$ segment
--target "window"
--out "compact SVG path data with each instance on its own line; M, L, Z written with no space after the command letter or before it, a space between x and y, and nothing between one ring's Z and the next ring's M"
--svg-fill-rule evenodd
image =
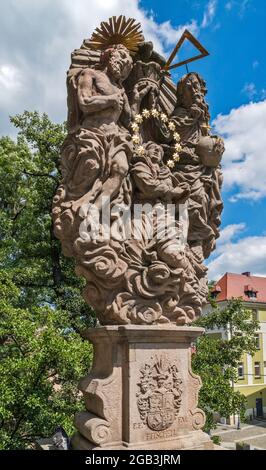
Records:
M254 369L255 377L260 377L261 375L261 371L260 362L255 362L254 365Z
M212 299L216 299L216 298L218 294L218 292L216 291L212 291L210 294Z
M241 363L238 363L238 378L240 379L244 379L244 366L243 362L239 362Z
M253 291L247 291L245 292L248 297L251 298L257 298L257 292Z
M253 299L253 298L257 298L257 293L258 291L250 285L246 285L244 288L244 292L247 297Z
M252 290L246 290L245 293L248 297L250 299L256 299L257 297L257 292L256 292Z
M260 335L258 334L255 335L256 347L258 349L260 349Z

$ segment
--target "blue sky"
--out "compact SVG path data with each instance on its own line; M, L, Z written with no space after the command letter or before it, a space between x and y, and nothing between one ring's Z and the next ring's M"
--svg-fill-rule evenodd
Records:
M188 66L189 70L199 72L207 81L209 102L213 125L213 131L221 134L225 137L226 151L223 159L224 177L223 193L225 208L223 213L222 234L215 253L209 261L210 277L217 278L226 271L236 272L249 271L259 275L266 275L266 77L266 62L264 41L266 18L266 0L169 0L165 1L143 0L38 0L10 0L1 4L0 35L0 134L16 135L9 124L8 115L23 112L24 109L46 111L53 120L60 122L66 118L66 107L65 72L68 68L71 50L80 46L84 37L88 38L99 22L113 15L123 14L134 17L141 22L146 39L153 40L157 50L169 55L185 27L189 29L210 52L210 56ZM175 81L186 72L183 66L172 75ZM180 54L181 58L192 52L186 46Z
M144 9L152 10L155 20L161 23L170 19L173 26L177 27L184 24L190 24L193 19L201 26L207 5L214 5L214 14L209 20L208 25L200 30L199 39L211 54L208 58L190 65L189 70L195 69L204 75L207 81L209 90L208 97L212 115L215 116L219 113L227 114L232 108L248 102L250 97L257 100L261 97L266 86L265 79L265 40L266 6L265 0L252 0L218 1L214 2L194 0L170 0L165 1L142 0L141 4ZM244 92L245 85L253 82L258 93L249 95L248 91ZM185 72L184 66L180 71L179 76Z

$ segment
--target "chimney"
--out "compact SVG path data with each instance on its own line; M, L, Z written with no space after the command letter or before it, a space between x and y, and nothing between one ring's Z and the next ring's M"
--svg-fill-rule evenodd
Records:
M248 272L244 272L241 274L246 276L249 277L251 276L251 273L247 271Z

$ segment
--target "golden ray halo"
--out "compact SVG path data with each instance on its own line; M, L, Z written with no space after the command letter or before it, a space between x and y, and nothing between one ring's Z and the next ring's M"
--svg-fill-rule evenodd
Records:
M131 55L135 55L138 50L138 46L145 40L140 29L141 27L140 23L136 23L136 19L130 18L126 19L122 14L118 17L114 16L110 18L105 22L101 22L100 28L96 28L87 44L90 48L99 50L103 50L112 45L117 44L123 44L129 51Z

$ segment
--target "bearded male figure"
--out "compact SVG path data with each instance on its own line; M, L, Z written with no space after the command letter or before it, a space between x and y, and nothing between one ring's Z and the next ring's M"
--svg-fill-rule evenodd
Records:
M84 295L93 306L104 310L103 298L107 298L119 286L127 267L126 263L120 259L116 249L111 246L111 240L98 238L93 240L87 236L95 223L95 217L91 210L91 203L99 212L103 209L102 202L106 201L111 207L118 203L130 204L131 186L127 176L132 150L131 136L126 128L130 123L131 112L122 83L132 69L132 59L127 49L122 44L107 47L102 53L96 66L76 70L70 69L68 77L68 135L62 147L61 158L62 181L54 198L53 212L55 233L62 242L64 253L77 259L77 271L85 276L90 285L89 291ZM102 291L107 285L107 290L103 295Z
M83 206L85 210L78 212L81 217L86 216L86 206L91 203L100 211L104 201L130 204L130 181L126 178L129 168L129 163L132 153L132 144L131 137L127 129L132 117L132 112L124 89L122 84L129 74L132 68L133 61L126 47L119 44L111 46L102 52L99 64L94 68L87 68L69 73L68 82L68 128L69 134L64 143L62 151L61 166L63 180L54 199L55 232L58 236L62 235L62 223L65 224L65 230L68 235L73 221L73 215ZM138 111L141 100L150 89L148 86L139 92L137 85L133 91L131 107ZM67 210L62 213L59 209L59 205Z
M62 171L65 178L63 182L67 187L69 199L75 199L71 208L73 212L77 212L82 205L93 202L100 210L102 197L113 198L118 194L122 182L128 171L128 161L131 155L131 149L130 136L123 125L127 125L130 119L130 110L127 98L122 85L123 80L127 77L132 67L132 59L124 45L116 45L105 50L102 54L98 69L86 68L71 76L68 82L68 94L69 108L68 123L69 135L64 143L62 155ZM73 147L77 156L71 168Z
M207 91L205 81L196 73L189 73L180 80L177 86L177 103L171 117L180 136L181 149L179 162L175 164L173 172L180 183L186 182L190 188L190 196L188 201L189 223L188 242L191 252L191 262L197 274L198 284L198 295L202 300L204 306L208 292L206 275L207 269L203 263L215 247L215 241L219 234L220 218L223 206L220 193L222 181L220 163L224 149L222 138L210 134L209 122L210 118L208 106L205 100L205 96Z
M215 247L215 240L218 236L218 228L220 224L220 215L223 207L220 194L221 182L220 160L225 149L221 138L210 134L209 121L210 117L208 107L204 97L207 91L205 81L196 73L189 73L180 80L177 87L177 104L172 114L171 119L175 124L181 140L182 149L179 162L175 168L174 173L180 181L189 183L191 191L189 204L190 222L188 239L192 247L200 241L203 259L208 257Z

